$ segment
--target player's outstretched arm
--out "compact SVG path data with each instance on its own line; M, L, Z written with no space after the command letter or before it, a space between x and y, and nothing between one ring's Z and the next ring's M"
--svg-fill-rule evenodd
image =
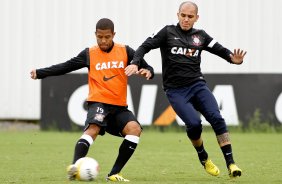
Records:
M245 56L247 52L243 50L239 49L234 49L234 53L232 54L230 54L231 59L233 64L242 64L243 62L244 56Z

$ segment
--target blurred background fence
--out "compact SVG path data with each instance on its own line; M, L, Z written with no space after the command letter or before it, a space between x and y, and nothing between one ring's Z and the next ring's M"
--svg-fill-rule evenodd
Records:
M0 121L25 121L40 122L42 129L54 128L62 130L73 130L83 125L85 116L85 100L87 88L86 68L65 76L34 81L29 78L30 69L43 67L65 61L75 56L82 50L96 43L94 35L96 22L101 18L106 17L114 20L116 33L115 42L127 44L135 49L155 30L164 25L177 21L176 13L181 0L99 0L0 0L0 18L1 26L0 33L1 67L0 78L1 82L0 99ZM282 15L280 11L282 1L243 0L195 0L199 7L199 13L200 17L195 27L204 30L222 44L230 49L241 48L248 51L244 64L240 66L231 65L219 58L208 53L204 52L202 56L202 70L205 75L209 85L216 97L222 112L229 125L237 126L243 123L248 123L258 112L263 121L267 121L277 125L282 124L282 54L281 50L282 46ZM129 108L134 111L140 122L144 125L168 126L172 124L184 125L182 121L176 116L167 102L161 87L161 64L159 50L154 50L144 57L154 68L156 72L156 78L150 82L133 77L129 80L128 95Z

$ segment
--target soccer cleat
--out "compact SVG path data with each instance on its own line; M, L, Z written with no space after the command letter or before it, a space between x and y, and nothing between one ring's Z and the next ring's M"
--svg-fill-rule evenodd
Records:
M218 176L220 173L220 171L216 165L209 159L204 162L204 167L207 173L208 173L213 176Z
M238 166L234 164L230 164L228 168L229 172L229 176L232 178L240 177L242 173L242 171Z
M76 178L77 172L77 168L73 163L71 166L70 164L67 168L67 178L70 180L75 180Z
M115 174L107 177L106 180L106 181L119 182L129 182L130 180L123 178L123 176L118 173L119 174Z

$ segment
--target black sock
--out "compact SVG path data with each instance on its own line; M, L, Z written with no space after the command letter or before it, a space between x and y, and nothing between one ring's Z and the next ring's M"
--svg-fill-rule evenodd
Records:
M196 150L198 154L199 159L201 164L204 165L205 162L208 158L208 154L205 150L203 144L202 145L198 147L194 146L194 147Z
M119 152L118 156L110 173L109 172L109 176L119 173L124 166L130 158L134 152L136 147L137 147L137 144L133 142L129 141L125 139L124 139L121 145L120 144Z
M73 164L79 159L86 156L88 152L90 145L88 141L84 139L79 139L76 144L75 149L73 161Z
M227 167L231 164L235 163L233 159L232 149L231 144L228 144L222 147L221 148L223 154L226 162Z

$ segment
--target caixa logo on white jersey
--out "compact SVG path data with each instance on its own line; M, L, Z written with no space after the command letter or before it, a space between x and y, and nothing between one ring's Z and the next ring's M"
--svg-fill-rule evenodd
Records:
M112 69L113 68L124 68L124 61L111 61L107 62L100 62L95 65L96 70Z
M185 55L189 57L197 57L199 54L199 50L186 48L180 47L172 47L171 52L172 54L176 54Z

